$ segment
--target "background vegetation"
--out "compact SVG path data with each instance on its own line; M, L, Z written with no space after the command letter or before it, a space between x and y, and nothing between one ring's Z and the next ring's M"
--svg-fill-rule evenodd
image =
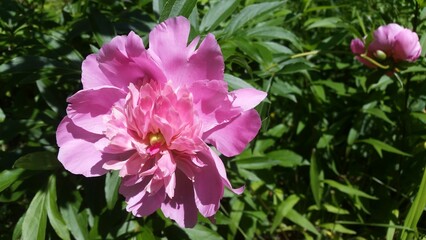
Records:
M421 38L421 44L426 50L426 6L422 0L296 0L268 2L259 0L121 0L61 0L2 0L0 7L0 239L243 239L425 239L426 217L423 213L426 202L426 178L424 174L426 162L426 74L424 54L417 62L398 73L399 79L382 71L369 69L356 61L350 51L349 44L352 38L365 36L381 25L394 22L416 31ZM246 191L240 196L226 192L214 224L201 217L195 229L181 229L159 212L144 218L136 218L126 212L123 197L117 194L118 178L115 173L93 179L70 174L57 162L56 127L65 114L66 98L81 88L80 77L82 60L113 37L133 30L145 39L152 26L169 17L183 14L191 19L193 36L214 32L225 56L226 76L230 88L235 89L250 85L268 92L268 99L258 108L264 122L258 136L241 155L231 159L223 159L234 186L246 185Z

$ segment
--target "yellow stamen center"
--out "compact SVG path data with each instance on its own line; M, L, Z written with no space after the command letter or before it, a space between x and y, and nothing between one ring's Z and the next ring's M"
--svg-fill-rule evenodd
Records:
M160 133L152 133L148 135L149 143L151 145L162 144L166 141L165 140L162 134Z

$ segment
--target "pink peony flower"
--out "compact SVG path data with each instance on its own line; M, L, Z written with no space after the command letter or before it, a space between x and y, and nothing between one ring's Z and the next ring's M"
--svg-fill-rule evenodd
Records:
M89 177L102 175L111 170L118 170L122 180L119 192L125 196L128 211L137 216L146 216L161 208L164 215L176 221L180 226L192 227L196 224L198 212L209 218L213 217L218 210L225 186L238 194L242 193L244 187L233 189L227 177L223 162L216 153L207 144L213 145L224 156L234 156L242 152L246 146L255 136L260 128L261 122L259 115L253 108L266 97L266 93L253 89L241 89L229 92L224 77L224 65L222 53L213 35L209 33L199 45L199 36L188 44L190 22L182 16L168 20L155 27L149 35L149 49L145 49L142 39L132 32L125 36L116 37L102 47L99 53L90 55L82 63L82 79L83 89L68 98L67 116L61 122L57 130L57 142L60 148L58 158L67 170L75 174L80 174Z
M373 34L373 39L368 46L367 51L365 51L365 41L358 38L351 41L351 49L354 54L357 55L357 59L364 64L370 67L376 67L375 65L359 56L361 54L366 53L367 56L377 61L381 61L387 59L391 59L394 63L403 62L401 61L413 62L418 59L422 51L417 34L408 29L402 27L396 23L392 23L387 25L379 27Z

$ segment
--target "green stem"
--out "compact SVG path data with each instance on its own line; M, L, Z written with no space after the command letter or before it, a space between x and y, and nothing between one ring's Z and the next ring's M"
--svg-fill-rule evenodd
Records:
M385 69L389 69L389 65L383 65L379 63L373 59L368 56L366 56L368 55L364 53L359 56L361 57L375 65L380 68Z

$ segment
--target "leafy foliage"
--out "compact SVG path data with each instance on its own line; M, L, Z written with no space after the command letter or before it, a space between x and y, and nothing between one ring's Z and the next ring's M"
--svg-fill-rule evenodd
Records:
M0 239L7 239L95 239L158 239L162 238L185 239L347 239L355 236L359 239L406 239L421 238L426 232L425 204L426 178L424 174L426 162L426 89L424 52L419 60L394 76L389 76L379 70L368 69L355 60L349 49L351 38L367 36L379 25L396 22L419 33L422 46L426 50L426 3L421 0L340 1L324 0L317 1L203 0L189 0L85 1L81 0L57 1L10 0L0 2L0 189ZM66 98L80 88L81 63L85 56L98 50L103 43L118 34L126 34L131 30L146 37L151 28L160 21L175 15L190 17L193 36L214 32L225 58L225 79L233 89L252 86L268 92L268 99L259 108L263 121L261 133L242 154L232 159L223 158L234 186L246 185L246 190L240 197L227 191L214 225L203 217L194 229L181 229L159 212L143 219L127 214L123 197L117 193L119 179L116 173L89 179L66 172L56 159L57 149L55 138L56 127L65 114Z

